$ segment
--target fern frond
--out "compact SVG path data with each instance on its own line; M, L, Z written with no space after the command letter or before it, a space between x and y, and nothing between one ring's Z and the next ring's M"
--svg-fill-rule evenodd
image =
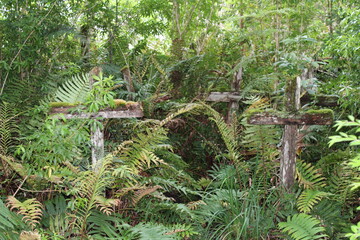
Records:
M99 210L107 215L110 215L114 211L113 207L118 205L120 204L120 200L118 199L109 199L102 196L95 196L95 204L96 206Z
M302 184L305 189L311 189L320 188L326 186L325 179L313 165L309 163L307 163L301 160L297 160L296 167L296 178L301 186Z
M215 110L209 106L208 106L204 104L203 106L208 110L208 114L210 115L210 119L216 124L223 140L228 151L228 156L227 154L228 159L229 159L235 163L239 162L240 160L240 156L238 152L238 148L236 138L236 133L235 129L226 124L226 123L221 115Z
M203 197L202 196L201 192L195 191L187 187L182 185L179 181L177 181L170 179L166 179L154 176L150 178L149 179L149 183L150 183L162 186L162 187L164 190L169 192L174 191L174 190L184 194L185 195L191 194L194 195L199 196Z
M173 240L177 239L174 236L165 234L171 230L169 229L164 226L160 225L156 225L147 223L147 224L140 223L132 228L131 231L137 234L139 236L135 239L144 240L160 240L158 239L165 240Z
M15 119L18 115L16 114L12 105L4 102L3 101L0 105L0 153L5 155L8 154L12 147L14 147L15 143L16 143L16 139L14 135L19 133L19 130L16 123Z
M325 231L324 227L319 227L320 221L309 215L303 213L297 214L296 214L287 218L287 222L280 222L278 225L282 232L287 233L295 240L308 240L318 239L328 236L326 235L321 233Z
M148 203L148 206L146 207L146 211L149 218L148 220L151 221L161 222L166 224L173 223L177 223L181 220L189 221L189 219L194 219L196 216L193 211L189 209L186 205L181 203L165 202L155 202L151 203Z
M97 207L104 211L108 212L112 211L109 205L116 203L111 200L107 201L103 199L99 198L99 196L103 196L106 187L110 185L113 181L110 172L110 166L113 160L113 156L110 154L98 162L96 167L97 171L89 171L83 172L81 176L77 179L75 183L76 189L75 191L77 195L76 201L79 202L78 206L76 210L77 214L76 221L74 221L75 226L78 227L82 236L86 236L87 230L87 221L91 214L93 210Z
M41 235L36 231L22 231L20 235L19 240L41 240Z
M247 114L248 112L256 109L257 110L263 110L269 107L270 105L270 99L268 98L262 98L256 97L254 98L249 100L245 103L251 104L250 105L244 112L244 114Z
M297 201L298 209L301 212L305 213L309 213L312 209L323 197L331 195L329 193L316 190L308 189L307 189L302 192Z
M172 235L174 234L179 236L183 238L189 238L194 235L198 235L199 233L195 231L194 230L191 225L181 224L176 224L170 227L173 229L169 232L165 233L165 235Z
M202 105L193 103L189 104L188 104L184 107L179 109L175 112L169 115L164 119L161 122L160 120L159 126L162 127L169 122L178 116L184 114L184 113L193 112L198 109L201 109L202 107Z
M55 101L61 102L74 103L74 104L79 103L85 102L86 99L90 91L89 75L87 74L80 74L74 76L70 79L65 82L61 87L59 87L55 94Z
M200 200L196 201L190 202L186 204L187 206L190 210L194 210L200 208L198 207L202 205L206 205L206 204L203 200Z
M4 239L17 240L19 239L19 234L21 230L28 230L28 226L23 222L22 221L20 216L10 211L0 199L0 239Z
M132 200L132 205L135 206L143 197L156 191L162 187L158 185L157 186L153 186L143 189L137 190L134 194L134 196Z
M1 103L0 104L0 154L4 155L8 155L9 153L15 145L17 140L15 136L19 133L19 131L15 119L18 115L14 112L13 106L7 103L3 102ZM1 160L1 165L6 176L10 173L10 170L7 162L2 159Z
M10 195L7 199L7 205L10 206L10 210L17 209L17 213L23 215L23 220L33 228L38 224L42 216L42 209L43 207L41 203L34 198L32 199L28 199L23 202L18 201L15 197L11 196Z

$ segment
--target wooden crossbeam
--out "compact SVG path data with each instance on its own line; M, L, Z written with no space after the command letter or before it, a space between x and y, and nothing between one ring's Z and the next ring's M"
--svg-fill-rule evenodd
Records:
M206 101L219 102L224 102L237 101L241 99L238 92L211 92L207 98Z
M335 95L315 95L305 94L305 95L301 97L301 104L303 104L303 105L311 102L315 102L315 105L323 107L334 107L338 106L339 96Z
M265 112L261 113L255 113L251 115L248 119L248 124L263 125L328 125L332 124L333 120L333 112L330 110L321 110L317 112L315 110L311 113L307 113L295 115L279 116L279 114L269 113Z
M138 103L134 103L136 104L132 104L130 108L121 108L105 110L100 110L99 112L93 113L72 113L68 112L74 107L60 107L52 108L51 114L52 113L53 118L77 119L81 119L102 118L106 118L104 119L113 118L117 119L122 118L137 118L142 117L144 116L142 108L140 104Z

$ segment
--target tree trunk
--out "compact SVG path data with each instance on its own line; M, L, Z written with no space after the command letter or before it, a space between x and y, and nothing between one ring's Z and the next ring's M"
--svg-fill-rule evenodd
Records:
M123 73L124 79L126 82L127 83L126 86L128 92L135 92L134 86L133 85L133 81L132 79L130 70L128 66L124 67L121 71Z

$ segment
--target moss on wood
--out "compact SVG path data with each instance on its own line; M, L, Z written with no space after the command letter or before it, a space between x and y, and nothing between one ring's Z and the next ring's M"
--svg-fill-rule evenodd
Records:
M49 106L53 108L64 107L75 107L79 105L79 102L78 104L74 103L62 102L50 102Z
M334 114L333 110L329 109L319 109L317 110L311 109L307 111L306 110L305 114L316 115L323 115L329 118L334 118Z

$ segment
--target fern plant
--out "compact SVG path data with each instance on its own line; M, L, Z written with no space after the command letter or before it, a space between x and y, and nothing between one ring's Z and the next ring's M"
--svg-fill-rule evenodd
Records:
M285 233L287 233L295 240L311 240L320 239L326 237L327 235L322 233L326 230L322 227L318 226L321 222L315 218L304 213L299 213L301 214L296 214L291 217L290 216L287 218L287 222L280 222L278 225L281 230Z
M42 209L43 207L41 203L34 198L32 199L28 199L23 202L21 202L14 197L10 195L7 199L7 205L10 206L10 210L17 209L17 213L23 216L22 220L23 219L25 223L26 223L33 229L38 225L40 220L41 220L42 214Z
M219 132L225 144L226 148L228 152L226 155L227 158L233 162L237 164L239 164L241 159L238 149L238 143L236 137L236 127L227 125L223 118L219 113L209 106L208 106L204 104L205 109L207 110L207 114L209 115L211 120L217 125Z
M167 135L168 131L165 127L166 124L177 116L185 113L193 111L201 106L196 104L192 104L184 107L171 114L161 121L152 121L153 126L149 127L146 125L138 125L138 127L141 127L136 136L131 140L127 141L120 145L114 153L114 155L120 159L122 167L125 164L133 173L137 174L141 171L152 168L152 166L167 165L167 164L164 160L157 156L156 152L159 150L171 150L171 148L166 142L168 139ZM120 170L114 169L118 172Z
M88 171L82 172L77 181L76 179L74 192L77 196L74 203L75 208L75 218L74 225L79 232L78 233L82 238L86 238L88 229L88 220L92 213L93 209L99 208L103 213L108 214L112 212L112 206L118 203L116 200L110 200L103 197L104 192L106 187L107 187L113 182L112 178L110 174L110 167L113 160L113 156L109 153L103 160L98 162L99 166L97 167L97 171Z
M75 75L70 79L64 82L62 86L58 88L55 94L54 100L58 102L63 102L75 104L82 103L84 103L87 98L90 91L90 86L89 75L87 74L77 74L79 75Z
M321 188L325 186L326 186L325 179L319 171L319 170L314 167L311 163L307 163L301 160L297 160L296 167L296 177L300 185L304 187L306 189L312 189Z
M0 103L0 154L3 155L7 155L11 153L17 142L17 140L16 136L18 133L18 129L17 124L15 120L18 115L19 114L16 114L14 110L14 106L5 102L1 102L3 103ZM7 163L2 159L1 158L1 163L3 171L4 171L5 175L8 175L10 170Z
M316 205L322 198L330 195L329 193L320 191L319 190L305 189L298 198L297 202L298 208L299 211L305 213L310 213L315 204Z
M20 216L10 211L5 205L1 199L0 200L0 239L18 240L20 232L24 230L30 230L29 226L23 222Z
M267 98L263 98L255 97L243 102L250 105L243 113L241 122L243 129L241 141L245 154L253 161L259 161L259 163L253 171L255 173L252 178L256 177L262 180L264 188L268 187L269 183L268 179L270 179L277 175L278 167L278 161L279 151L277 147L280 140L280 132L278 127L271 125L252 125L247 123L248 116L254 111L265 111L270 108L270 100ZM276 180L271 182L276 184Z

